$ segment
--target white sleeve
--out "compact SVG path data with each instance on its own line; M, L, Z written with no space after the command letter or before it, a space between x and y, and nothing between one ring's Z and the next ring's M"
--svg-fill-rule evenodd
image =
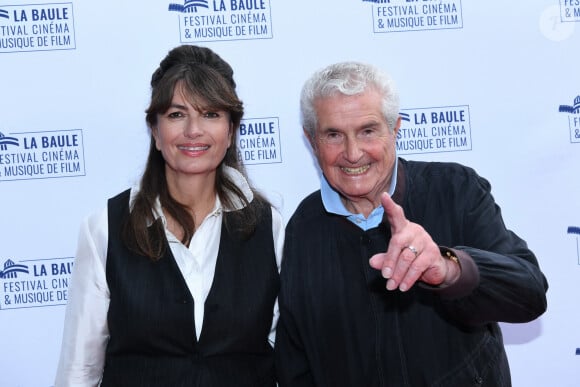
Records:
M278 271L279 273L281 267L283 251L283 247L285 234L283 219L279 211L272 207L272 225L274 242L274 246ZM272 347L274 347L275 339L276 328L279 316L278 298L276 298L273 313L273 317L271 330L268 338L270 343Z
M82 222L79 233L77 250L68 291L68 302L66 308L61 352L54 387L82 386L98 386L102 377L106 347L109 336L107 321L107 314L110 298L108 286L106 280L105 265L108 240L108 225L107 208L100 212L92 215Z

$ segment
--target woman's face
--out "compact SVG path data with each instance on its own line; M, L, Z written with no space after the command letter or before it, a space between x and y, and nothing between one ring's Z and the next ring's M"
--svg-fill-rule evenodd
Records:
M151 130L155 140L156 148L160 151L165 159L167 178L172 179L194 175L215 177L216 169L224 158L227 150L231 144L233 129L229 113L225 111L204 110L200 111L196 110L186 97L182 87L178 84L175 89L170 108L164 113L158 115L157 126ZM203 106L203 100L198 105Z

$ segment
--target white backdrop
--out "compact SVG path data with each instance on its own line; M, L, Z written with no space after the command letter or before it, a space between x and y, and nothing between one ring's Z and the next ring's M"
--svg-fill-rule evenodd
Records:
M392 73L400 89L404 122L398 144L400 156L420 160L453 160L473 167L492 182L494 196L502 208L507 225L530 243L550 283L548 312L529 324L502 324L515 386L577 386L580 380L580 310L577 299L580 294L580 183L580 71L580 2L576 0L534 0L526 2L439 0L332 0L228 0L82 1L47 3L0 0L0 387L51 387L59 354L68 280L73 265L78 225L85 215L104 206L107 198L135 183L141 172L149 142L143 114L149 99L149 77L168 50L184 42L212 47L233 66L246 113L239 145L253 183L278 205L287 221L302 197L318 188L318 173L299 126L298 99L303 81L315 70L334 61L357 60L372 62Z

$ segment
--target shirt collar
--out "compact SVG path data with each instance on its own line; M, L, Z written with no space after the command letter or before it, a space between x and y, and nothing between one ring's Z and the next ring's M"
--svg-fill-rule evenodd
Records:
M356 225L365 230L378 226L382 219L385 210L380 205L372 211L368 218L366 218L361 214L355 214L348 211L342 201L338 192L332 188L323 174L321 176L321 195L323 204L326 211L338 215L344 216ZM398 165L398 160L395 159L394 167L388 192L391 197L395 191L397 183Z
M223 170L226 176L232 180L235 184L241 191L245 198L248 203L251 203L254 197L253 191L252 191L246 178L237 169L224 165ZM244 201L236 195L229 191L227 193L228 198L232 201L232 208L224 208L224 211L228 212L242 209L246 207L246 205ZM216 204L218 201L216 199Z

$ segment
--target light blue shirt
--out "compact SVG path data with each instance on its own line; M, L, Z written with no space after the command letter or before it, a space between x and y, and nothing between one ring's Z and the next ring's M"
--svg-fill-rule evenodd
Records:
M340 198L339 193L331 187L324 175L321 176L321 194L324 207L326 211L332 213L346 217L350 221L365 231L378 226L382 220L384 212L384 208L380 205L372 211L368 218L366 218L361 214L354 214L347 210ZM392 196L396 187L398 163L396 158L388 194Z

